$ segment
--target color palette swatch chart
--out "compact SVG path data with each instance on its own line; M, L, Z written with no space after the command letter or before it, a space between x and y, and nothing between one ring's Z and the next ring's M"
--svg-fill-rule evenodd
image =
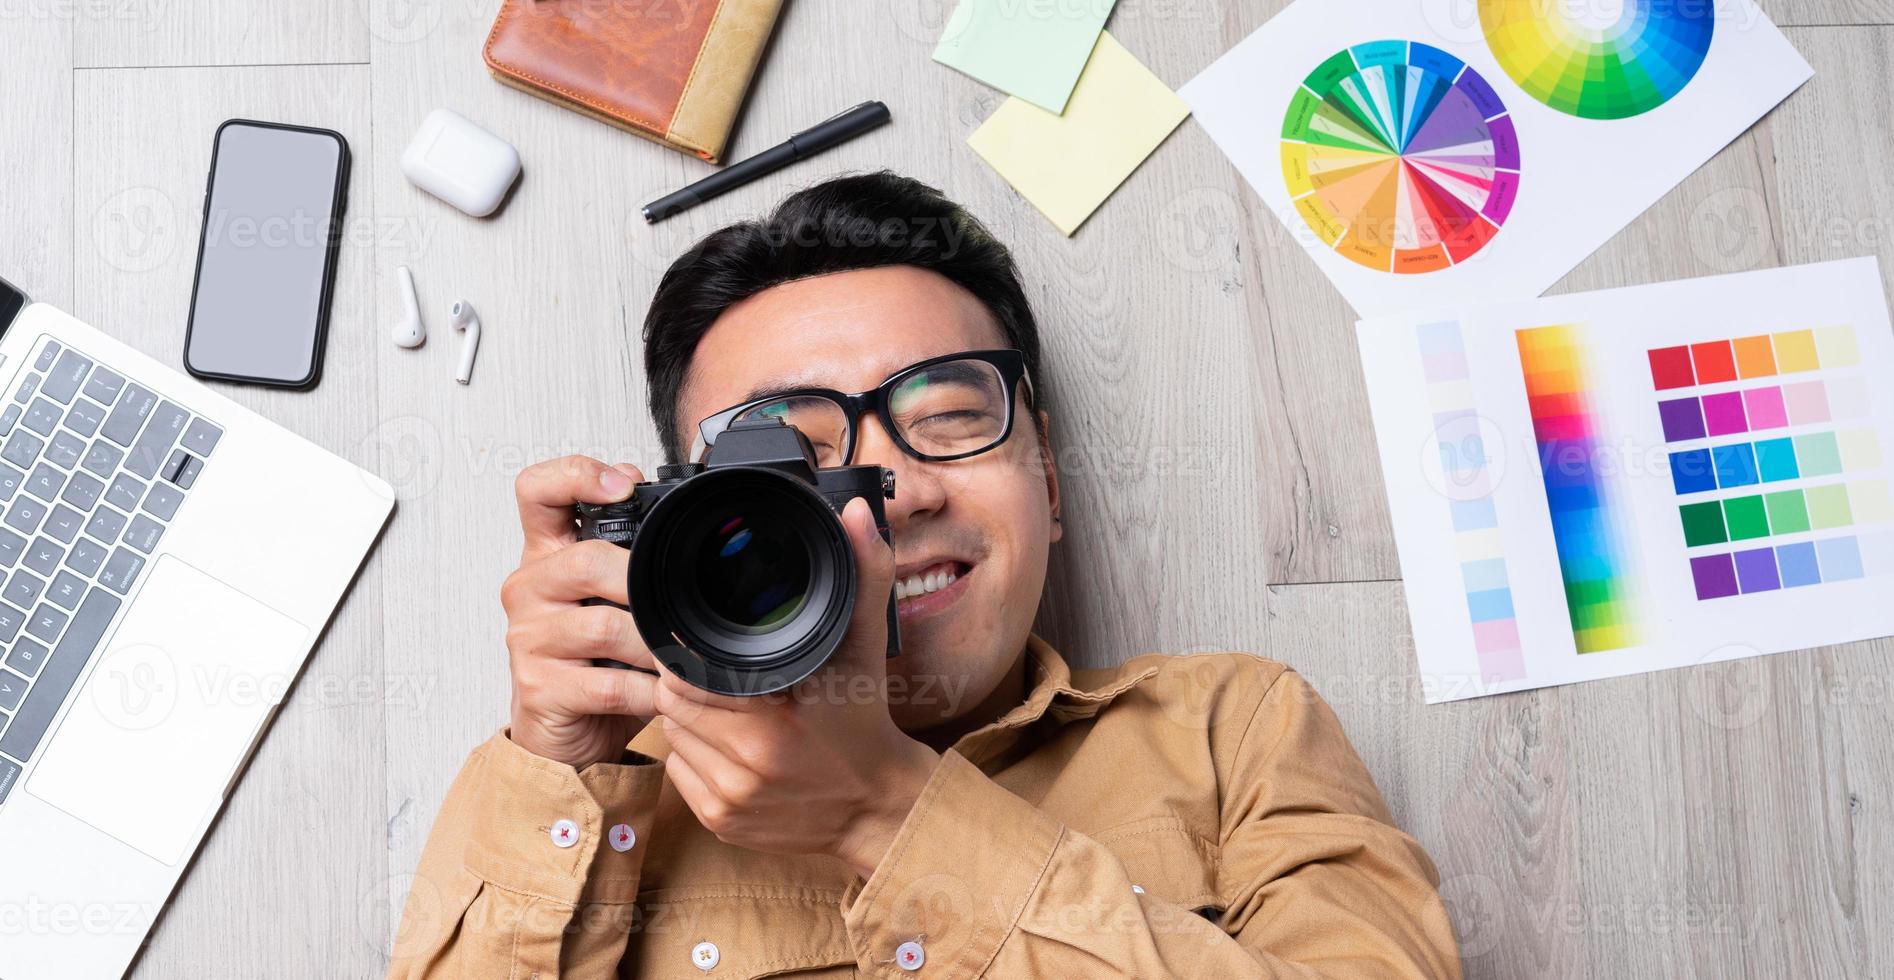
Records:
M1357 329L1425 697L1434 702L1894 635L1894 468L1894 338L1876 261L1862 259L1362 321Z
M1489 241L1510 212L1518 187L1520 158L1517 140L1503 103L1480 75L1440 49L1416 42L1383 39L1336 53L1312 72L1292 98L1283 125L1282 163L1294 205L1310 229L1340 255L1368 268L1406 274L1433 272L1466 260Z
M1637 0L1587 6L1532 0L1296 0L1177 90L1196 118L1314 263L1362 316L1532 297L1547 288L1808 79L1813 71L1752 0L1712 0L1696 5Z

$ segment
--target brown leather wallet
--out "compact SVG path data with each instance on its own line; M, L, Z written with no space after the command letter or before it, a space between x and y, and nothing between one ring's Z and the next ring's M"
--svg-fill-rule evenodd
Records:
M783 0L505 0L485 43L484 58L494 76L508 85L715 163L720 158Z

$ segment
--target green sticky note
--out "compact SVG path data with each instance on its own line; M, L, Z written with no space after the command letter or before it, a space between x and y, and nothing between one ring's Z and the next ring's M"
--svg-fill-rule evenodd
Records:
M1116 0L961 0L945 27L932 59L1055 114L1062 113Z
M1190 113L1184 102L1108 33L1101 35L1064 114L1054 114L1017 98L1009 99L968 138L969 145L1068 237Z
M1799 533L1810 529L1809 517L1802 490L1790 490L1765 494L1765 500L1769 526L1775 534Z
M1764 537L1770 533L1763 499L1760 495L1727 499L1723 503L1731 541L1736 541Z
M1847 526L1852 523L1853 517L1845 485L1840 484L1807 488L1806 495L1808 508L1812 524L1815 529L1829 529Z
M1715 501L1685 505L1680 507L1687 546L1694 547L1702 545L1724 543L1727 539L1721 506Z

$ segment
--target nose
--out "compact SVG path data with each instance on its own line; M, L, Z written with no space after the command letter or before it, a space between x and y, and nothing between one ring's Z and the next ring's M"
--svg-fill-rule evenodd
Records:
M910 523L938 513L946 501L946 490L936 466L917 459L903 451L876 416L865 414L859 423L853 462L858 465L879 465L896 473L896 493L893 499L883 502L892 533L899 535Z

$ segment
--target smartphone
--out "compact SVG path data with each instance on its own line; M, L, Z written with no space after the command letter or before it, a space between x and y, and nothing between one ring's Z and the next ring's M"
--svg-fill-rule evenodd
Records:
M295 388L311 388L320 378L351 158L345 138L330 130L232 118L219 126L215 135L185 344L184 367L199 378Z

